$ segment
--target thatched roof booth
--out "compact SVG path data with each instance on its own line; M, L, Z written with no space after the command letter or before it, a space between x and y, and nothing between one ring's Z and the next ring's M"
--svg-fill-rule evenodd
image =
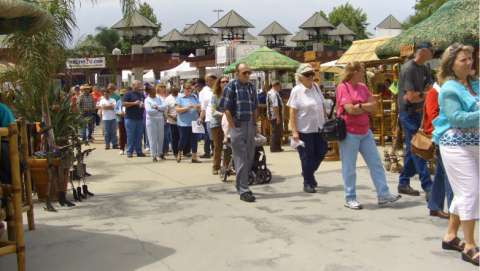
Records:
M400 55L400 47L403 45L410 45L420 41L429 41L436 47L441 50L445 49L454 42L460 42L478 47L479 43L479 8L480 0L450 0L443 5L434 13L428 18L393 38L381 46L375 51L380 58L386 58Z
M46 26L53 21L51 16L47 12L36 5L25 1L13 0L0 0L0 34L8 34L17 31L21 31L34 32Z

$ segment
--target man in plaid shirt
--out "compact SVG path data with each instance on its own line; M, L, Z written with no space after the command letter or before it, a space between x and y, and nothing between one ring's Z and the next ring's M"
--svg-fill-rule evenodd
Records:
M80 133L83 141L89 140L93 140L94 122L94 116L96 109L96 105L93 100L92 96L90 94L91 86L87 85L83 85L79 88L82 92L77 101L79 112L86 120L87 124L81 128ZM87 128L88 130L88 139L87 136Z
M248 185L249 174L251 170L254 157L255 149L256 121L257 115L256 111L258 102L255 86L249 80L251 73L251 69L245 64L241 63L236 66L236 79L232 81L225 87L223 96L218 107L218 111L225 113L230 129L231 143L236 173L236 186L237 190L240 195L240 199L247 202L254 202L255 198Z

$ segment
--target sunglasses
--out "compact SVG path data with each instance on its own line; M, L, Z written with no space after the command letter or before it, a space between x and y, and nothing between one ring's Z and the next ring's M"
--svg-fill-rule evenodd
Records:
M250 71L245 71L240 74L247 75L251 75L252 72Z
M223 81L222 79L221 83L224 84L228 83L230 81Z
M310 78L315 76L315 73L311 72L308 72L304 74L301 74L305 77Z

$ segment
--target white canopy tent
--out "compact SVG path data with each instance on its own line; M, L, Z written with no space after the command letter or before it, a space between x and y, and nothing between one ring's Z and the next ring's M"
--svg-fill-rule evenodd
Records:
M189 62L185 61L182 62L182 63L175 67L169 70L163 71L161 73L161 78L167 80L173 77L175 77L179 76L183 79L187 79L194 78L196 77L188 77L191 76L198 75L198 70L195 68L190 66Z

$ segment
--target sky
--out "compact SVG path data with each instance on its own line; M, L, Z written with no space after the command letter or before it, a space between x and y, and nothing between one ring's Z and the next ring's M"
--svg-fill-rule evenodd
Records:
M298 31L298 27L316 11L322 10L328 14L334 7L349 2L355 7L363 9L367 14L369 24L368 28L369 32L374 33L374 27L390 14L394 16L401 22L414 12L413 7L416 0L292 0L140 0L150 4L153 8L158 20L162 23L161 35L165 34L174 28L182 30L186 24L191 24L200 19L208 25L212 25L217 19L217 13L213 12L214 9L222 9L226 12L233 9L257 28L249 30L252 34L256 34L275 20L293 33ZM87 0L81 0L81 5L77 6L76 12L78 29L75 30L74 43L85 35L95 33L96 26L105 26L109 27L122 18L120 0L96 0L94 4Z

